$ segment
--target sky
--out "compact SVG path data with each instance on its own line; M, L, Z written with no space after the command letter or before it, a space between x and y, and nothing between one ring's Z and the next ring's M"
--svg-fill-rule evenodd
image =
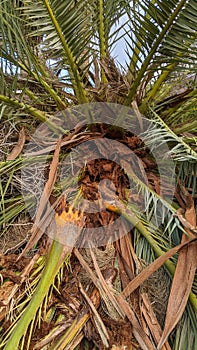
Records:
M125 67L126 65L126 61L128 64L128 56L126 53L126 44L125 39L123 39L127 37L125 34L125 30L124 29L120 29L119 34L120 38L122 36L124 36L124 38L122 37L115 45L115 46L113 49L112 54L116 61L116 63L119 63L120 67L121 65ZM128 19L126 15L123 15L120 19L119 24L120 28Z

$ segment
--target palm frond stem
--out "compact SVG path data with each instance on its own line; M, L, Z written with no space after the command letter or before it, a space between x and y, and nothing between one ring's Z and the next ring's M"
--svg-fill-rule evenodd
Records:
M66 54L68 60L70 65L70 69L69 70L71 75L71 79L73 84L74 90L78 99L80 103L87 103L88 99L86 95L86 91L82 82L81 79L76 63L71 50L65 39L57 20L56 19L49 2L48 0L43 0L44 3L46 7L52 22L58 35Z
M156 39L151 51L150 51L148 55L145 59L141 67L137 76L136 77L134 82L131 87L127 97L124 103L124 105L129 106L131 103L136 93L138 87L146 71L157 49L176 18L177 17L179 13L185 5L187 1L186 0L182 0L177 6L172 13L165 25L163 29L160 33Z

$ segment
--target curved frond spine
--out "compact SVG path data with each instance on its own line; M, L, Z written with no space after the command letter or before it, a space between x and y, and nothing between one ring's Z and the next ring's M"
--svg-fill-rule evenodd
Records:
M107 56L107 49L105 39L104 22L104 4L103 0L99 0L99 36L100 54L100 58L101 60L106 58ZM101 78L103 83L107 83L107 77L106 77L104 69L101 66Z
M54 124L50 119L51 116L48 114L27 104L26 104L23 102L18 101L18 100L4 95L0 95L0 100L9 106L11 106L16 109L21 109L25 111L29 114L37 119L42 122L47 124L49 127L50 128L56 132L58 131L59 127ZM63 131L62 128L61 131Z
M71 76L72 83L77 97L80 103L86 103L88 102L88 98L87 98L85 89L80 77L80 75L74 58L71 50L68 44L65 39L58 22L53 12L48 0L43 0L48 12L51 19L51 21L54 27L65 51L66 56L69 63L69 69Z

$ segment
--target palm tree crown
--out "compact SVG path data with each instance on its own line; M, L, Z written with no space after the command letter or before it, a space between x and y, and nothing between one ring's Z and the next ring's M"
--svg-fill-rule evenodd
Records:
M15 249L9 247L1 260L2 282L0 322L2 326L1 349L76 349L80 346L90 348L113 349L121 345L144 349L194 349L197 339L195 312L197 308L196 296L197 282L195 277L196 259L196 242L197 98L196 77L197 61L196 0L143 0L139 1L115 0L0 0L0 116L2 128L0 135L2 150L0 157L0 174L1 207L0 222L3 240L10 233L14 225L31 224L31 237L25 230L25 240L21 246L23 250L12 270L10 265L9 252L15 253L14 259L19 257ZM69 231L70 223L75 222L76 226L90 228L93 223L103 227L121 215L125 218L118 231L132 224L128 233L103 245L102 249L89 247L80 250L83 240L74 248L62 244L58 238L63 228ZM102 200L98 195L99 180L103 185L105 196L105 209L98 215L87 214L85 224L80 210L68 205L62 194L75 187L80 188L73 201L79 205L82 196L89 200ZM89 154L88 142L80 152L81 160L72 149L87 141L92 143L102 156L97 163L96 156L84 165L79 177L75 176L74 167ZM155 157L160 148L164 150L161 159L166 161L164 177ZM123 145L134 155L128 169L129 176L123 171L125 158L128 154ZM48 206L49 200L53 210L56 227L47 225ZM28 158L22 152L33 135L33 146ZM99 123L90 117L92 109L101 117L103 110L107 113ZM117 166L117 158L106 160L109 147L121 158ZM59 167L64 164L69 167L63 181ZM118 59L114 54L116 45L121 52L123 45L126 51ZM129 180L136 192L131 194L133 202L129 203ZM138 135L133 134L131 127L134 123L140 130ZM38 178L42 184L42 192L37 191L36 183ZM169 164L173 164L173 192L170 171ZM78 285L72 294L69 288L77 281ZM113 186L108 185L107 179L115 184L115 201ZM40 138L43 144L39 149L36 137ZM125 339L120 323L129 335ZM121 338L116 341L113 335L117 331ZM28 213L37 210L31 221ZM24 174L31 173L31 178L20 175L20 171ZM124 112L124 124L118 111ZM160 284L157 298L155 284ZM77 117L83 109L83 119ZM34 170L40 174L33 179ZM100 138L107 140L105 144L100 143ZM5 292L6 288L11 292L9 297ZM135 176L134 167L139 175ZM90 332L89 323L94 331ZM113 145L108 143L113 138Z

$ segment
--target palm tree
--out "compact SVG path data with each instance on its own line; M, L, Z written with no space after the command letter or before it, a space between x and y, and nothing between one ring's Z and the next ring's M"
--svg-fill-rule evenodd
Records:
M197 60L196 37L196 22L197 4L195 0L163 1L148 0L134 1L101 0L89 1L56 0L22 1L0 0L1 69L0 97L2 130L1 135L3 152L0 163L1 181L1 211L0 222L3 240L17 222L27 220L30 210L35 207L34 195L22 193L19 185L29 186L20 175L20 170L32 168L43 160L50 165L43 193L38 194L37 211L27 244L11 272L9 253L2 258L1 318L2 332L0 348L8 350L19 349L65 349L94 348L124 348L193 350L197 343L196 320L196 303L197 282L195 277L196 259L196 141L197 134L196 103L197 99L196 78ZM132 208L125 209L128 187L126 175L117 170L124 180L118 192L122 202L110 202L111 192L107 193L108 199L106 204L107 214L114 218L121 214L125 220L123 225L135 224L128 234L100 248L79 249L63 245L56 237L64 229L69 230L69 224L73 222L82 227L82 213L62 199L62 187L66 191L78 182L81 188L74 201L80 203L82 192L87 194L87 168L83 171L79 180L67 173L63 185L56 175L59 166L65 159L63 141L66 152L70 151L68 140L73 147L85 141L101 137L103 132L111 138L127 144L135 154L141 153L140 172L148 177L148 182L143 182L141 177L131 176L137 190ZM126 111L132 110L136 116L135 123L147 122L147 128L132 147L134 134L120 127L107 127L104 122L102 126L89 122L80 124L74 119L79 107L96 103L112 108L114 103ZM167 145L170 158L175 167L175 191L170 201L166 195L170 190L170 179L165 178L164 193L161 192L160 175L153 156L159 140L160 145ZM44 122L47 127L43 135L44 146L53 147L47 157L36 151L27 159L20 153L30 137ZM45 201L55 199L54 207L55 228L47 224L48 207ZM119 62L113 54L115 45L122 46L125 39L126 62ZM143 196L145 203L143 210L135 205ZM96 171L93 163L89 163L88 171ZM100 162L100 166L111 169L112 165ZM20 129L19 139L12 152L12 148ZM72 290L74 281L78 281L78 286ZM127 125L132 121L127 114ZM56 230L54 237L49 233ZM73 128L68 127L70 119Z

